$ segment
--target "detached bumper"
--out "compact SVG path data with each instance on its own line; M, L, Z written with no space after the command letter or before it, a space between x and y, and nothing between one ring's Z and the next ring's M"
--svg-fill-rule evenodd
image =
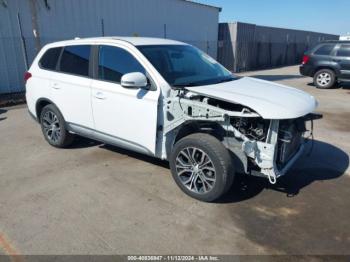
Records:
M298 150L296 151L290 160L286 163L282 169L278 170L275 167L275 171L276 177L277 178L286 174L287 172L294 164L302 154L305 148L305 142L303 138L302 139L302 140ZM323 116L322 114L314 113L309 113L303 117L304 122L309 121L311 121L323 118ZM310 132L313 132L313 130L310 130Z
M294 164L300 157L304 151L305 147L305 145L303 144L301 144L299 149L298 150L295 154L284 167L280 170L275 171L276 173L276 178L277 178L286 174L287 172Z

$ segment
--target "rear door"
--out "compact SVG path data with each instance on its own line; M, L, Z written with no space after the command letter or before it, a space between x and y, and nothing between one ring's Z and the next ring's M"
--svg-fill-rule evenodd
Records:
M90 61L91 45L70 45L72 46L67 46L62 50L56 72L52 73L51 84L51 99L56 105L58 107L67 123L80 127L92 129L93 127L92 111L91 106L91 84L92 80L90 77Z
M339 64L340 66L341 78L350 79L350 43L348 44L341 44L336 53L336 57L335 58Z

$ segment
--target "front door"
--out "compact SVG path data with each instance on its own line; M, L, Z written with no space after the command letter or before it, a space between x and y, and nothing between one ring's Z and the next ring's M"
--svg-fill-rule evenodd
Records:
M102 45L98 47L98 56L96 63L98 63L97 75L92 82L92 106L96 135L110 143L140 152L155 155L157 124L157 113L159 93L159 89L154 91L137 88L138 89L125 88L120 85L121 78L123 74L134 72L141 72L146 74L146 71L139 61L128 51L123 48L115 46Z

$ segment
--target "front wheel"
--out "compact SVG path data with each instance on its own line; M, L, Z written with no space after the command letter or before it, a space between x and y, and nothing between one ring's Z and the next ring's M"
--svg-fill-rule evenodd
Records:
M317 71L315 75L314 76L314 83L317 88L323 89L327 89L333 87L336 81L335 73L332 70L328 69L322 69L318 71Z
M207 134L197 133L183 138L175 144L170 159L170 166L173 178L179 187L188 195L199 200L207 202L214 201L223 195L231 186L233 182L234 174L233 162L227 149L223 146L221 142L214 137Z

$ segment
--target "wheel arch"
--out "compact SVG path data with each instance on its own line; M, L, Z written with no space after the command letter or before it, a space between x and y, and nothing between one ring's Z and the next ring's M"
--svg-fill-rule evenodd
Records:
M226 133L222 126L217 123L213 122L201 121L190 121L192 122L185 123L181 125L177 132L174 140L174 144L178 141L184 137L194 133L205 133L211 135L216 138L220 141L222 141L225 134Z
M171 154L172 150L174 146L178 141L187 136L196 133L205 133L211 135L220 141L222 141L225 135L225 131L218 123L206 121L189 121L184 123L175 129L170 132L166 135L166 154L168 159Z
M225 137L227 134L225 129L219 124L215 122L207 122L205 121L201 122L195 121L187 122L181 125L175 132L168 141L167 152L168 159L176 143L183 138L189 135L196 133L204 133L212 136L224 144L224 145L229 151L234 162L236 167L237 171L241 173L248 173L248 161L246 155L240 151L240 148L229 147L224 141Z
M335 74L336 79L340 73L340 70L333 66L329 65L319 65L316 67L315 68L313 72L313 76L315 76L315 75L319 70L326 69L333 71Z
M38 122L40 123L40 115L42 111L42 109L46 106L50 104L54 105L63 117L64 117L62 113L55 103L49 99L47 98L39 98L36 103L35 108L36 117Z

